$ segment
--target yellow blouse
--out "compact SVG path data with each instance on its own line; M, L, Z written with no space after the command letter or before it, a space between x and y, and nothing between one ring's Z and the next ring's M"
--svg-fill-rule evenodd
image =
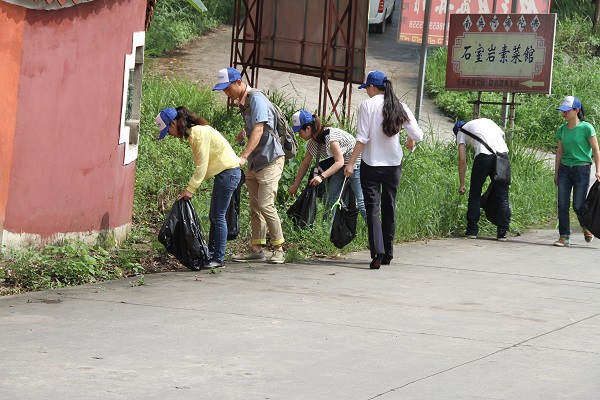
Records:
M188 130L189 135L188 142L191 147L193 152L196 169L188 184L187 190L194 193L203 180L209 179L225 170L240 166L239 165L240 160L227 140L216 130L210 126L206 125L197 125Z

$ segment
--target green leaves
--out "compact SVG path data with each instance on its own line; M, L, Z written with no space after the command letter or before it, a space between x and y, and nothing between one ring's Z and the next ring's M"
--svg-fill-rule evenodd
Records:
M138 261L140 255L132 250L122 250L110 252L99 246L90 246L80 241L65 241L60 244L54 245L48 245L41 249L8 250L4 255L6 262L5 270L10 270L14 287L21 291L41 290L90 283L133 275L143 270Z

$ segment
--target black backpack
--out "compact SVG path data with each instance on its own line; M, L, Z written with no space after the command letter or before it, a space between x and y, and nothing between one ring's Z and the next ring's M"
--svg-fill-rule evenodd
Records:
M285 154L285 159L287 160L296 157L298 150L298 144L295 136L286 117L280 108L275 104L269 101L274 108L276 120L276 128L274 132L267 124L267 129L279 142ZM266 97L263 93L256 89L251 89L248 93L246 103L249 106L251 97L256 93L259 93ZM250 108L245 109L247 113L251 112Z

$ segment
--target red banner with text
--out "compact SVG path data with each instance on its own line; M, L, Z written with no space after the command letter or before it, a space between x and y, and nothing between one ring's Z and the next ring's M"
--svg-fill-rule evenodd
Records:
M432 0L428 37L428 44L443 46L447 44L447 26L445 33L447 7L450 15L457 14L487 14L491 13L510 14L513 1L518 1L516 14L546 14L550 12L551 0L450 0L448 5L448 0ZM398 40L414 43L421 43L423 32L425 0L401 0L398 35Z

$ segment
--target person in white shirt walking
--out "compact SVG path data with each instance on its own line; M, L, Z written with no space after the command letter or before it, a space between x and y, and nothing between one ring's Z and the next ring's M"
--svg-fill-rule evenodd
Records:
M345 176L353 175L354 165L360 154L362 158L360 166L361 172L361 183L366 211L370 251L372 260L370 264L370 269L379 269L381 265L389 265L393 257L393 247L396 228L396 215L395 211L397 190L401 176L403 154L399 132L403 127L408 135L404 144L406 148L412 151L416 143L423 139L423 133L410 109L394 95L392 83L382 71L370 71L365 82L357 88L361 89L365 88L370 98L361 103L357 124L358 129L354 151L345 168Z

